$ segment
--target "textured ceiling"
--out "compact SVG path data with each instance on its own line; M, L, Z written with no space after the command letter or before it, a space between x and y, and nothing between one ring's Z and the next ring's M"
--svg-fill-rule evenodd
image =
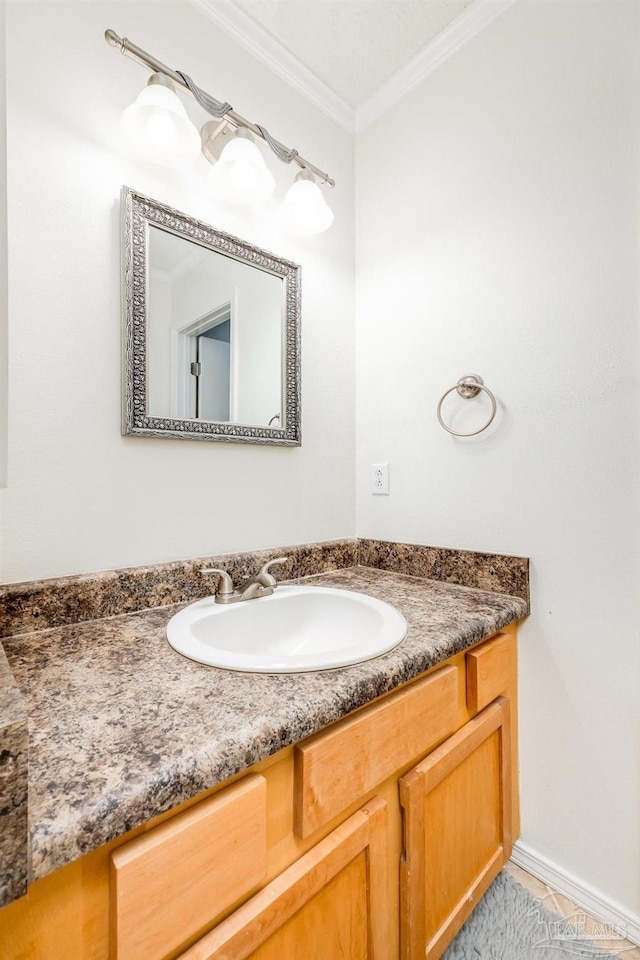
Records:
M402 67L457 16L471 4L472 0L234 0L236 5L282 44L300 61L350 106L357 107L378 91L380 87Z

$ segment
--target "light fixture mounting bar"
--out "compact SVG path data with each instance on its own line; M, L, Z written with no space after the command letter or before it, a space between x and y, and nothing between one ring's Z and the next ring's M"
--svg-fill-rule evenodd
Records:
M152 72L164 74L175 84L181 87L184 92L193 97L193 93L181 75L153 56L126 38L121 38L113 30L109 29L105 31L105 39L109 45L119 49L121 53L143 66ZM264 135L261 128L240 115L232 109L225 114L224 119L237 128L241 127L246 129L269 145L269 141ZM331 187L335 186L335 181L325 172L297 154L290 160L303 169L309 170L322 183ZM276 146L285 154L290 152L288 148L272 137ZM203 91L208 98L217 103L215 98Z

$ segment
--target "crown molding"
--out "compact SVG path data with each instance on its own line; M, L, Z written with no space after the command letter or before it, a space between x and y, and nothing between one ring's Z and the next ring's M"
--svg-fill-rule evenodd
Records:
M354 134L360 133L372 122L394 107L396 103L494 20L506 11L517 0L475 0L402 68L389 78L375 94L355 108L340 97L303 64L281 43L230 0L188 0L191 4L206 16L231 38L349 133Z
M460 14L403 67L394 74L375 94L358 106L355 112L355 133L360 133L371 123L389 110L425 78L493 21L514 4L515 0L473 0L475 1Z
M331 119L351 134L355 133L355 109L335 93L310 70L306 67L283 45L230 0L188 0L192 5L198 9L230 37L323 112Z

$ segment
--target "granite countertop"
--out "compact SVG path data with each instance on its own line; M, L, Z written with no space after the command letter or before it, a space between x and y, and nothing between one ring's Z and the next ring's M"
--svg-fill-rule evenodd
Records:
M378 658L358 665L308 674L282 675L241 674L201 665L182 657L169 646L164 631L169 618L185 603L42 630L2 640L6 656L29 716L29 882L43 876L312 733L527 614L527 602L517 597L357 565L305 579L304 583L363 591L393 604L408 619L408 636L396 649Z

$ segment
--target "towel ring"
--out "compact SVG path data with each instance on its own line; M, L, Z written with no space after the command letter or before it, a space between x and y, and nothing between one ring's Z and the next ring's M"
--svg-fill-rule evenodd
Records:
M441 426L450 434L457 437L469 437L477 435L487 429L494 420L497 410L497 403L494 394L485 386L482 378L478 375L466 375L458 380L457 384L445 392L438 403L437 412L437 418ZM450 428L444 421L441 414L442 405L447 396L455 390L464 399L476 398L482 390L486 393L490 399L492 407L490 416L486 423L477 430L465 433L459 433Z

